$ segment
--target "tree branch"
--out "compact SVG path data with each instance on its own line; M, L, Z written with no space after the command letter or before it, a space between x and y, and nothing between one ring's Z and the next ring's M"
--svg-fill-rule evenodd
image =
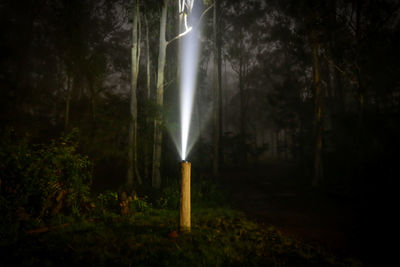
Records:
M214 3L212 4L205 10L203 12L199 19L199 20L196 26L197 27L200 23L202 19L209 10L214 7L215 4Z
M186 31L176 36L170 40L166 42L166 45L168 45L172 42L176 40L181 38L182 37L186 35L190 32L191 32L192 28L193 27L189 27Z
M174 41L179 39L186 35L194 29L195 30L197 30L198 25L199 26L202 19L209 10L214 7L214 4L212 4L205 10L204 10L199 19L197 23L194 27L190 27L184 32L176 36L170 40L166 42L167 46Z

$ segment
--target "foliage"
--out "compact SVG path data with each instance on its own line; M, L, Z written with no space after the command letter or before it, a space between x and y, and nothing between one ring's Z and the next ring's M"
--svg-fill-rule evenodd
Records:
M15 243L0 247L5 254L4 262L22 265L32 265L45 263L49 266L56 265L68 265L83 264L101 266L111 265L116 266L187 266L191 265L202 266L333 266L357 266L359 262L338 258L316 247L296 241L282 234L274 228L260 226L246 218L241 214L232 210L215 208L194 210L192 233L173 235L169 234L177 228L177 211L155 210L148 213L137 213L128 217L115 216L93 222L84 221L40 235L26 236Z
M93 216L97 218L102 218L105 216L115 215L117 216L121 215L125 216L129 216L139 212L147 212L151 210L151 204L148 200L147 196L143 197L139 197L134 191L132 195L127 196L124 191L119 197L117 192L107 191L106 192L98 194L95 201L94 209L89 213Z
M100 211L103 213L106 211L117 213L119 212L120 204L119 206L118 196L117 192L108 191L103 193L98 194L97 198L96 199L96 209Z
M147 201L147 197L138 197L135 193L133 197L133 198L130 199L129 207L132 212L145 212L150 210L151 206L151 204Z
M26 221L30 219L41 221L62 212L66 214L77 215L88 208L89 190L91 182L91 164L87 157L76 152L77 144L74 140L76 132L52 141L47 144L36 145L29 142L29 135L17 136L14 131L9 131L1 137L0 152L0 193L0 212L7 217L10 222Z

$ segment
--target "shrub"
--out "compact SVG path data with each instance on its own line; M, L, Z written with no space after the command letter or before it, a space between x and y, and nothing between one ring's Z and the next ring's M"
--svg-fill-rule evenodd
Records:
M0 139L0 212L12 221L18 221L32 219L39 221L52 216L62 211L67 214L78 215L87 208L89 191L92 178L91 174L92 168L88 158L76 152L77 144L74 140L76 135L76 130L64 137L52 141L47 144L30 144L28 135L20 137L14 131L9 131Z
M107 211L108 212L119 213L120 209L120 203L118 199L118 192L107 191L103 193L101 193L97 196L96 207L102 214Z
M151 204L148 202L147 197L138 197L135 193L133 197L133 198L130 199L130 210L133 212L145 212L150 210L151 208Z

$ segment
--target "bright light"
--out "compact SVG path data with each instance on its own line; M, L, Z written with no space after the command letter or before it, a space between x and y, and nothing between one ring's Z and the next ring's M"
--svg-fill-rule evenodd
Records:
M190 33L183 37L181 45L180 58L181 69L180 78L180 101L181 123L181 156L182 160L185 160L187 155L190 151L188 151L188 140L193 106L193 102L195 93L195 88L197 76L198 55L199 49L199 41L194 30Z

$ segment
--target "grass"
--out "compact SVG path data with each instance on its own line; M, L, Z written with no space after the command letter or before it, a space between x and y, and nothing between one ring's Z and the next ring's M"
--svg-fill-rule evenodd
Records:
M171 237L170 233L178 229L178 212L171 210L150 208L144 212L137 212L130 216L122 216L111 213L105 214L100 218L96 218L90 222L84 219L78 220L66 227L60 227L44 233L22 235L19 239L0 248L3 253L2 263L6 266L65 266L78 265L101 266L347 266L356 265L356 262L344 259L339 259L317 248L286 237L273 228L265 228L249 220L242 214L229 208L198 208L193 211L193 224L191 233Z
M9 137L1 138L0 155L0 202L0 266L66 266L77 265L100 266L338 266L357 265L357 262L336 257L317 247L302 243L283 235L275 229L257 224L247 218L227 205L227 192L213 180L202 177L192 177L192 232L185 234L176 234L178 227L179 186L176 180L172 179L169 186L160 191L148 188L137 188L139 193L131 191L130 195L113 192L104 192L90 196L89 186L91 180L90 163L86 157L76 153L76 145L70 136L53 142L49 145L31 146L26 137L22 142L12 133Z
M59 214L46 221L37 223L33 221L19 222L18 232L0 240L0 250L4 256L0 259L0 266L72 266L76 265L97 266L358 266L359 262L349 259L344 259L331 254L321 248L300 242L282 234L274 228L260 225L250 220L243 214L233 209L227 203L227 193L213 181L204 179L192 184L192 232L184 234L178 234L178 210L179 196L178 185L174 184L160 192L149 194L145 197L138 197L136 193L129 198L130 211L121 216L121 203L116 192L105 192L93 197L93 211L71 215Z

